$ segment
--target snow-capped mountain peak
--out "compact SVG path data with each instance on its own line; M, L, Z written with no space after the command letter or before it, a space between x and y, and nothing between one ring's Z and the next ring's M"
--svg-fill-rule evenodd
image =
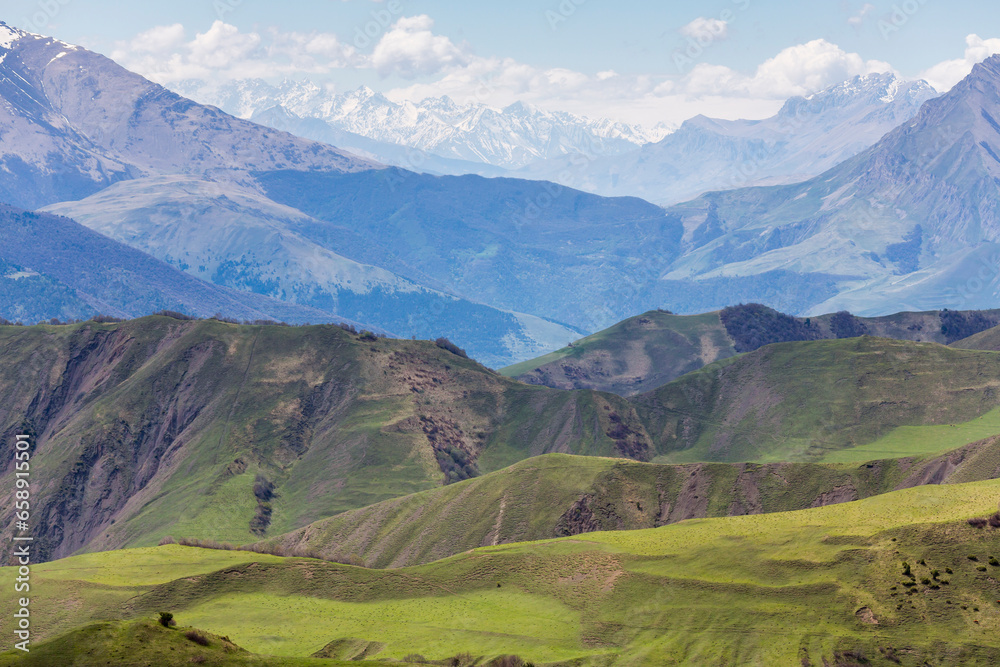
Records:
M21 30L12 27L0 20L0 48L6 49L10 49L16 41L17 41L28 34Z
M352 91L339 93L321 88L310 81L286 81L276 87L259 80L235 81L218 89L210 89L197 82L185 82L177 91L201 102L213 104L239 117L249 118L280 105L299 118L323 120L336 132L347 132L379 142L416 149L442 158L510 169L518 168L535 161L574 153L617 155L661 139L674 129L660 125L652 130L607 119L594 120L568 113L547 111L520 100L502 109L479 103L459 103L447 96L395 102L365 86Z

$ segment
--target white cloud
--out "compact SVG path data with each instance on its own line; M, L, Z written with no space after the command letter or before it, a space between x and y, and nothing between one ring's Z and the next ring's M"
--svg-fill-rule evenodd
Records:
M893 70L888 64L863 58L822 39L784 49L749 72L709 63L710 54L683 77L671 72L623 74L610 70L587 73L559 67L539 67L509 58L477 56L469 47L434 32L434 21L427 15L400 18L390 25L367 55L343 41L351 36L325 32L297 33L272 29L261 32L244 32L219 20L206 31L189 38L180 24L158 27L117 46L112 58L164 85L197 78L211 85L234 79L308 76L320 85L334 85L337 70L356 69L364 78L389 77L397 86L382 92L395 101L448 95L459 103L481 103L502 107L519 100L551 110L564 110L593 117L605 116L652 126L660 122L678 123L699 112L727 118L758 118L773 114L790 95L806 95L859 74ZM992 47L976 37L960 64L942 63L941 70L967 71L972 66L966 62ZM711 19L703 19L703 27L718 38L727 34L725 24L709 26ZM697 34L698 20L684 28L692 35Z
M381 76L396 74L408 79L435 74L448 67L468 64L470 57L468 48L456 45L448 37L434 34L432 30L434 22L427 14L413 17L405 17L398 20L376 45L371 57L372 65Z
M363 63L353 47L342 43L336 34L328 33L303 33L271 31L267 36L254 32L244 33L234 26L217 19L204 33L198 33L190 41L182 24L157 27L144 32L127 42L118 43L111 54L112 58L124 66L162 84L168 84L188 79L201 79L209 81L297 74L323 74L335 69Z
M966 46L963 58L945 61L933 66L920 74L920 78L926 79L937 91L946 92L969 74L974 66L992 55L1000 53L1000 38L985 39L975 34L971 34L966 37Z
M836 45L822 39L818 39L802 44L786 48L760 65L752 76L744 75L727 67L702 63L695 66L682 82L684 90L691 95L708 95L741 96L765 99L782 99L797 95L806 95L860 74L893 71L888 63L872 60L865 61L859 54L846 52Z
M194 40L187 45L190 61L210 69L222 69L230 67L236 62L250 58L255 50L261 43L261 36L255 33L243 34L236 27L217 20L213 24L207 32L197 34Z
M847 19L848 24L858 29L863 23L865 18L875 11L876 7L870 3L865 3L859 11L858 13Z
M703 44L712 42L725 40L728 36L728 25L725 21L714 18L698 17L680 29L680 33L685 36L693 39Z

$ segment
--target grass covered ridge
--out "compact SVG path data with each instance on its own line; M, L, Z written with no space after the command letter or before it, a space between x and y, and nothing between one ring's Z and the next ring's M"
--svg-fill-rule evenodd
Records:
M400 567L425 563L481 546L537 540L598 531L633 530L673 524L688 519L780 512L850 501L917 485L968 482L994 478L1000 466L1000 440L998 436L942 455L871 461L861 464L817 464L811 463L662 465L612 459L554 454L533 458L479 478L346 512L250 547L284 555L308 555L373 567Z
M899 427L955 424L973 420L1000 406L1000 353L955 349L932 343L917 343L865 336L859 338L774 344L744 355L707 366L657 390L632 398L656 447L656 462L718 461L818 461L838 452L877 441ZM942 439L939 453L953 448L962 442ZM864 451L853 460L879 458L878 451ZM916 451L926 454L931 450L924 444Z

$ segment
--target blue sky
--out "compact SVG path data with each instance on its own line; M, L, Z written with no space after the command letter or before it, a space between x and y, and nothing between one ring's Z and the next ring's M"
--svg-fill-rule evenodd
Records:
M984 0L813 0L809 2L782 0L641 1L635 0L507 0L503 2L445 2L438 0L285 0L181 0L122 3L109 0L4 0L4 21L108 54L126 66L167 85L194 78L217 83L250 76L308 78L342 91L364 84L398 99L448 94L460 101L480 101L499 105L522 99L542 106L645 123L677 122L698 112L727 117L768 115L790 94L804 94L852 75L890 69L905 77L927 77L937 88L948 88L978 60L1000 49L1000 3ZM371 36L358 38L366 27Z

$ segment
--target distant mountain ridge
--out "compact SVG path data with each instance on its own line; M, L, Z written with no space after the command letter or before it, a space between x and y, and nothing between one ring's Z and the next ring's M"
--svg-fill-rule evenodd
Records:
M101 235L69 219L49 214L24 211L0 204L0 317L33 325L37 321L87 319L98 314L126 318L137 317L162 310L174 310L201 317L221 316L243 320L273 320L299 324L351 321L316 309L206 283L133 248Z
M373 169L379 165L328 146L272 131L194 103L127 71L104 56L0 23L0 132L6 138L0 148L0 164L6 165L7 176L0 180L0 200L29 210L55 202L81 198L121 180L166 173L184 173L244 184L253 182L247 169L288 168L343 170Z
M199 81L184 82L174 87L189 97L216 106L238 117L254 119L269 125L270 115L278 109L299 119L320 119L333 131L353 134L381 143L383 147L371 146L372 154L387 155L391 145L412 148L432 156L460 162L470 171L450 171L446 173L474 173L475 165L516 169L534 161L579 152L614 155L660 139L673 129L663 124L649 130L637 126L605 119L592 120L564 112L549 112L518 101L500 110L480 103L460 104L448 97L426 99L418 103L409 102L395 103L365 86L345 93L330 92L308 81L285 81L276 87L258 79L234 81L217 88L209 88ZM386 161L401 167L422 170L419 156Z
M997 272L991 258L1000 248L1000 109L1000 56L993 56L973 68L972 73L943 96L927 101L913 119L900 125L872 147L815 178L798 184L716 192L668 209L684 221L688 248L664 278L712 280L738 276L745 280L780 269L804 275L827 275L837 285L831 294L814 293L807 314L845 310L865 315L897 310L927 310L935 308L988 308L997 305Z
M527 166L512 174L520 177L559 180L565 185L607 196L637 196L662 205L671 205L716 190L729 190L748 186L794 183L817 175L870 147L889 131L916 115L922 103L939 95L924 81L904 81L890 73L859 76L806 97L791 97L775 116L761 120L720 120L699 115L683 123L678 130L658 142L618 156L596 155L589 159L560 158Z
M546 355L502 369L503 374L525 382L563 389L591 389L631 396L652 390L711 363L780 342L851 338L866 335L918 342L953 343L1000 324L1000 310L963 312L955 311L905 312L878 317L862 318L843 312L811 317L792 317L756 303L729 307L720 311L695 315L677 315L664 311L652 311L633 317Z
M442 284L431 288L372 265L367 266L297 235L288 225L306 216L261 197L259 175L276 170L301 170L329 174L353 171L382 172L386 167L330 146L257 125L183 98L124 69L102 55L3 25L0 52L0 132L5 137L0 149L0 200L25 208L49 207L53 210L219 286L288 302L286 310L294 322L347 319L400 336L430 338L448 335L485 362L496 365L531 356L577 336L579 330L541 318L464 299ZM290 315L296 311L314 313L309 318ZM385 188L385 178L375 178L376 187Z

